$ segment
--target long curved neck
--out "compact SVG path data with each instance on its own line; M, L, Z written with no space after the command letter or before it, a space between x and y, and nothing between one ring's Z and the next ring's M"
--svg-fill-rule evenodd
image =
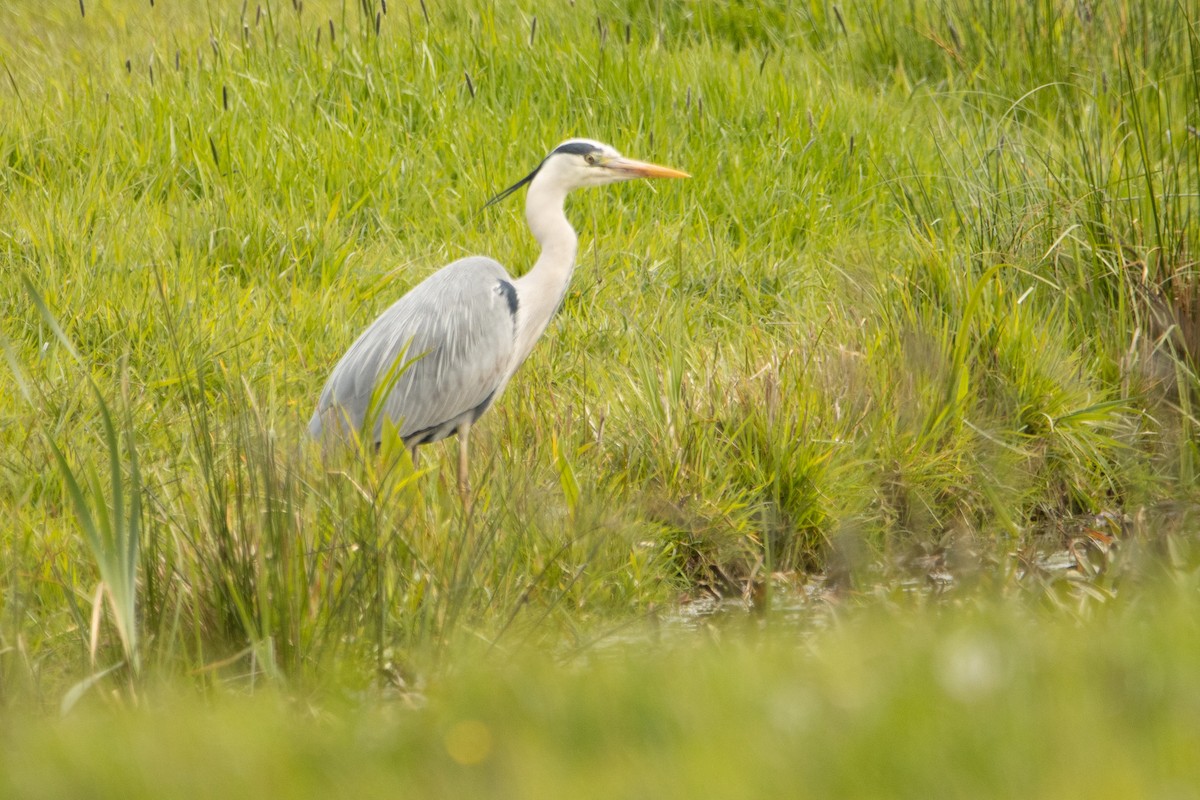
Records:
M566 189L540 172L531 183L527 193L526 214L527 223L542 249L538 258L528 273L513 281L519 300L517 320L515 361L512 370L525 360L562 302L573 271L577 249L577 235L564 214Z

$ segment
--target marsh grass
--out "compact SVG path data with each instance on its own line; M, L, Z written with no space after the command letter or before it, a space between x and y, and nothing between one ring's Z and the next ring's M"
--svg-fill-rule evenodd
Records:
M321 682L409 686L464 638L503 653L529 642L572 646L684 595L755 595L775 574L829 568L861 586L915 554L970 550L986 565L1041 537L1066 537L1095 514L1129 515L1196 500L1195 258L1200 155L1197 20L1184 3L1094 7L1045 0L975 4L606 3L526 10L510 3L105 4L1 9L0 300L5 310L0 492L8 509L0 654L5 703L30 695L52 703L81 676L118 661L206 687ZM438 265L461 255L490 252L519 272L536 254L517 205L478 209L563 137L586 134L695 174L686 185L625 187L571 199L583 243L576 276L557 321L500 403L473 432L473 497L467 512L453 490L451 444L429 448L418 471L397 452L327 463L302 432L328 368L373 316ZM112 614L91 622L97 586L107 586ZM1154 538L1154 526L1131 523L1130 535Z

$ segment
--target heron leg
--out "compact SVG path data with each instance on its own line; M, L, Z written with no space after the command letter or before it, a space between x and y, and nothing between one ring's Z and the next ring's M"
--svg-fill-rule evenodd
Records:
M469 492L468 449L468 440L471 422L464 422L458 427L459 447L458 484L460 493L465 500Z
M410 449L414 470L419 469L419 457L418 448L415 444Z

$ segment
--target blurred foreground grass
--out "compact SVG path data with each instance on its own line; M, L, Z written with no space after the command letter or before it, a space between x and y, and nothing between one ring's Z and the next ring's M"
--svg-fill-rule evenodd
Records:
M502 654L458 653L458 665L414 694L379 697L220 694L204 698L149 688L133 708L108 708L96 697L63 720L15 715L0 729L0 795L25 798L354 797L398 796L519 798L874 797L1155 798L1192 796L1200 779L1200 686L1194 678L1200 658L1200 586L1194 574L1163 573L1133 601L1117 601L1081 616L1027 602L961 598L954 602L891 591L858 608L807 609L808 620L825 619L820 628L772 617L709 618L683 631L667 621L569 659L532 651Z

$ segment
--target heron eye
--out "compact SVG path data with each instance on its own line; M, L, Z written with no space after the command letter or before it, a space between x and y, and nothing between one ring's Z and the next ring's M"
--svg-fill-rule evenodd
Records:
M595 154L588 153L585 157L586 162L590 165L595 165L597 162L597 158Z

